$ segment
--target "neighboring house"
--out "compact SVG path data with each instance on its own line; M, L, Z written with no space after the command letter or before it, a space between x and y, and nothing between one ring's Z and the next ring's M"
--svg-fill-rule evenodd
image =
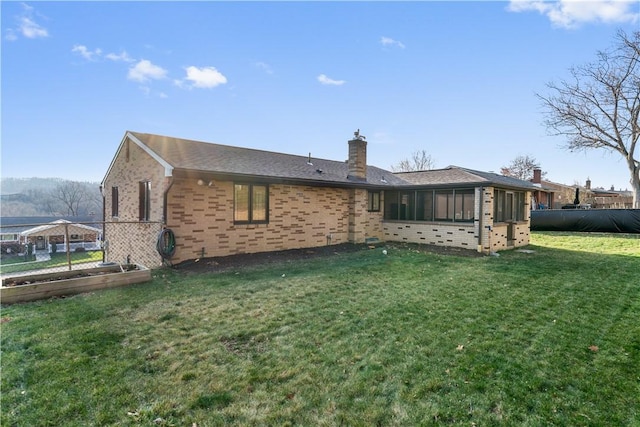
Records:
M532 193L532 210L545 209L550 209L554 208L554 202L556 195L557 187L545 184L542 183L542 170L536 167L533 171L533 177L531 181L536 188Z
M51 245L55 244L59 250L66 250L66 244L70 243L70 248L96 249L100 247L100 243L102 231L94 221L93 217L1 217L0 222L0 239L3 253L7 253L7 248L12 251L21 246L32 243L35 250L44 250L51 251Z
M14 221L13 218L0 218L0 246L2 253L6 253L6 248L11 248L10 251L11 251L20 244L20 233L31 227L18 221Z
M633 205L633 192L626 190L615 190L613 186L608 190L601 188L591 188L591 181L587 179L586 188L590 190L593 194L593 198L592 207L599 209L632 209Z
M578 185L569 186L568 185L540 179L541 173L539 169L534 169L534 178L530 181L539 188L533 192L533 196L538 209L560 209L565 206L574 204L576 197L576 189L578 189L578 195L580 204L590 204L592 201L593 193L586 187Z
M574 205L576 197L576 190L578 190L578 200L581 206L597 209L631 209L633 205L633 195L631 191L625 190L616 190L612 187L609 191L602 188L592 188L591 180L587 179L584 186L578 184L571 186L549 181L541 180L541 169L534 169L534 178L530 181L539 188L533 192L533 209L560 209L568 205Z
M105 218L104 238L108 243L110 260L122 261L126 259L152 267L161 265L162 259L154 249L162 228L170 229L175 237L175 252L170 261L174 263L201 258L321 246L333 244L387 241L426 243L461 247L488 252L529 244L529 222L530 194L535 188L531 183L498 175L454 167L436 171L397 174L366 164L367 142L357 131L348 144L348 160L343 162L257 150L135 132L126 132L102 182Z

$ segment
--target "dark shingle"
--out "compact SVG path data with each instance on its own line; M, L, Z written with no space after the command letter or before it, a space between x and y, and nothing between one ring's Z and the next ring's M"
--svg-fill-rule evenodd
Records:
M449 185L498 185L504 187L522 189L535 189L536 187L530 182L489 172L480 171L454 166L450 166L446 168L422 171L398 173L395 175L415 185L434 186Z
M407 184L401 179L394 176L391 172L372 166L367 166L367 181L348 179L348 164L344 162L313 158L310 165L308 157L204 142L135 132L130 133L173 167L182 170L248 176L347 184L361 184L386 186Z
M389 187L417 185L423 186L482 185L497 185L505 187L521 189L536 189L534 185L529 182L489 172L485 172L454 166L441 169L415 172L395 173L373 166L367 166L367 180L357 180L348 177L348 162L313 158L309 165L309 157L225 145L136 132L128 132L134 137L144 144L174 168L178 170L278 179L334 184Z

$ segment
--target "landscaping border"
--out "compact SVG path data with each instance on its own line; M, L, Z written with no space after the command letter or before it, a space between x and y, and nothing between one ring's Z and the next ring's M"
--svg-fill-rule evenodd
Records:
M108 266L62 272L48 273L5 278L0 289L0 303L5 304L33 301L52 297L69 295L145 282L151 280L151 271L146 267L136 264L121 265L117 264Z

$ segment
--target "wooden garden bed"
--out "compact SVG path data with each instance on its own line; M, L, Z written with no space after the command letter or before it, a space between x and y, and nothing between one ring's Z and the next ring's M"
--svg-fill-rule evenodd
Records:
M149 269L143 266L135 264L111 265L79 270L29 275L6 278L2 280L2 287L0 287L0 303L7 304L45 299L56 296L69 295L109 288L144 282L151 280L151 274Z

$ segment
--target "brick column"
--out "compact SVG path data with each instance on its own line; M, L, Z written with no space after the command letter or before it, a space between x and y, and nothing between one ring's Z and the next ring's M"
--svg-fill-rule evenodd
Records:
M357 189L350 190L349 203L349 213L348 236L349 243L364 243L366 238L366 232L368 224L367 205L367 198L368 194L366 189Z

